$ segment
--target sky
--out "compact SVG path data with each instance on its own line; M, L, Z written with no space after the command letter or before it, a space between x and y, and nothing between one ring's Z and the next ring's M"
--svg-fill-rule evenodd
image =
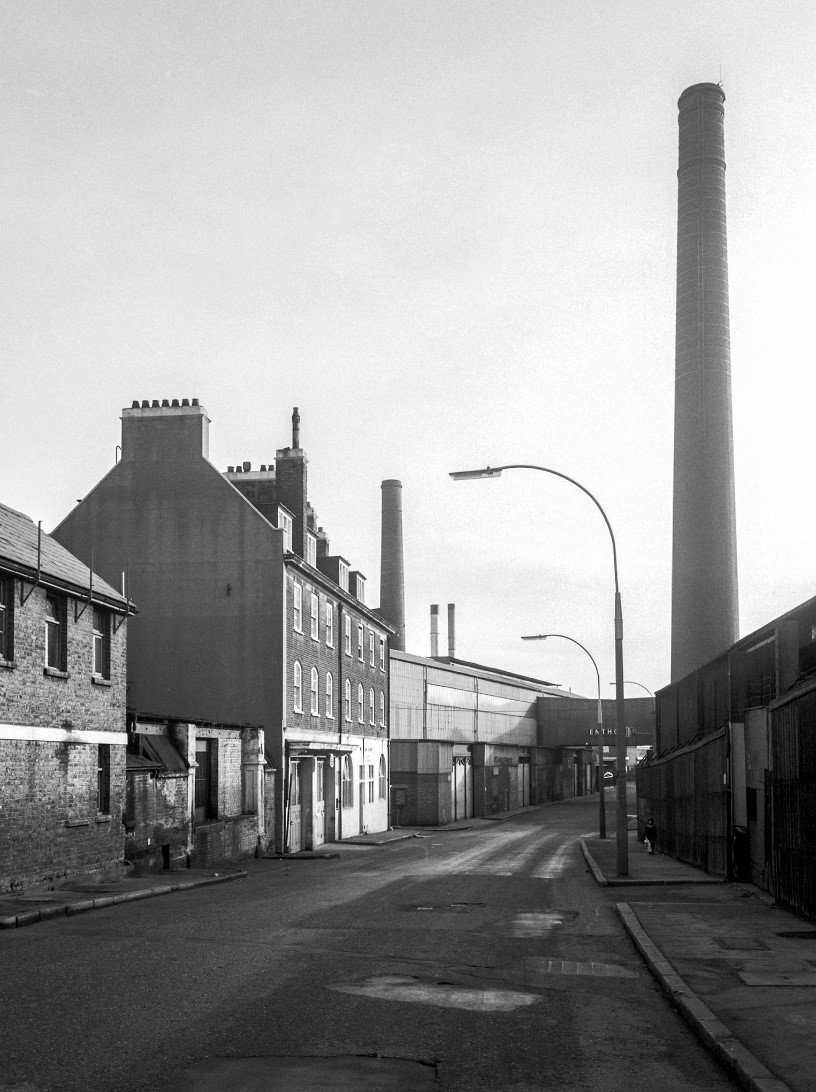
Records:
M456 655L595 694L595 670L582 652L563 640L522 644L521 634L563 632L587 646L598 662L605 697L615 676L611 542L597 509L576 488L549 475L517 471L493 480L453 483L448 471L506 463L542 463L581 481L603 504L617 538L624 623L624 676L654 690L669 682L678 95L693 82L721 82L724 87L740 620L743 635L816 593L812 434L816 225L816 4L749 0L560 0L166 0L1 0L0 10L0 353L3 377L0 500L52 528L115 462L122 409L136 399L198 397L211 419L210 459L217 466L269 463L290 438L292 407L299 406L312 502L333 548L368 576L368 603L379 602L380 482L397 477L403 484L408 651L429 654L429 605L439 603L444 647L446 603L456 603Z

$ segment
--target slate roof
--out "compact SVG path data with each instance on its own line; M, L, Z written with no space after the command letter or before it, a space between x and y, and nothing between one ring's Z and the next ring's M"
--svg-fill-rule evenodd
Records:
M11 568L30 572L32 576L36 574L38 555L38 527L28 516L0 503L0 569L5 565ZM41 538L41 550L40 569L43 582L86 593L89 587L89 568L43 531ZM94 597L115 605L126 606L127 600L99 576L94 573L93 584Z

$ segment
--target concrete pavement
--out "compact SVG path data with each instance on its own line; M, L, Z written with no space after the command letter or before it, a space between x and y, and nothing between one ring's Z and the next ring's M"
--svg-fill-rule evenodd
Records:
M735 1076L743 1088L757 1092L816 1092L816 927L773 904L772 899L751 885L726 883L658 853L651 857L630 831L628 879L615 876L615 840L582 839L582 849L597 883L630 890L630 901L616 904L619 916L660 987L704 1043Z
M26 926L50 919L78 914L119 904L245 878L246 871L225 866L218 869L189 869L129 877L92 875L82 876L0 895L0 929Z

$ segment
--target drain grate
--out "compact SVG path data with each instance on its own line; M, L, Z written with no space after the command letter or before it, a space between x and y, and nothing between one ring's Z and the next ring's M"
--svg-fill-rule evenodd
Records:
M401 907L403 910L411 912L430 912L453 913L467 913L479 908L484 908L486 904L482 902L455 902L450 904L420 905L409 905Z

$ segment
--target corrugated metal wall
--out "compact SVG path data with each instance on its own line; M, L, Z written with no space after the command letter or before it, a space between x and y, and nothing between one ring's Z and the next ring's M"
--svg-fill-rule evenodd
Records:
M730 854L729 835L729 795L727 786L723 782L723 774L727 769L727 733L721 730L696 743L688 746L674 754L638 767L636 772L639 830L648 814L653 816L658 832L658 846L663 852L716 875L728 875Z
M816 918L816 682L812 688L773 710L771 716L771 740L772 772L770 776L773 859L773 890L779 902L812 918Z

